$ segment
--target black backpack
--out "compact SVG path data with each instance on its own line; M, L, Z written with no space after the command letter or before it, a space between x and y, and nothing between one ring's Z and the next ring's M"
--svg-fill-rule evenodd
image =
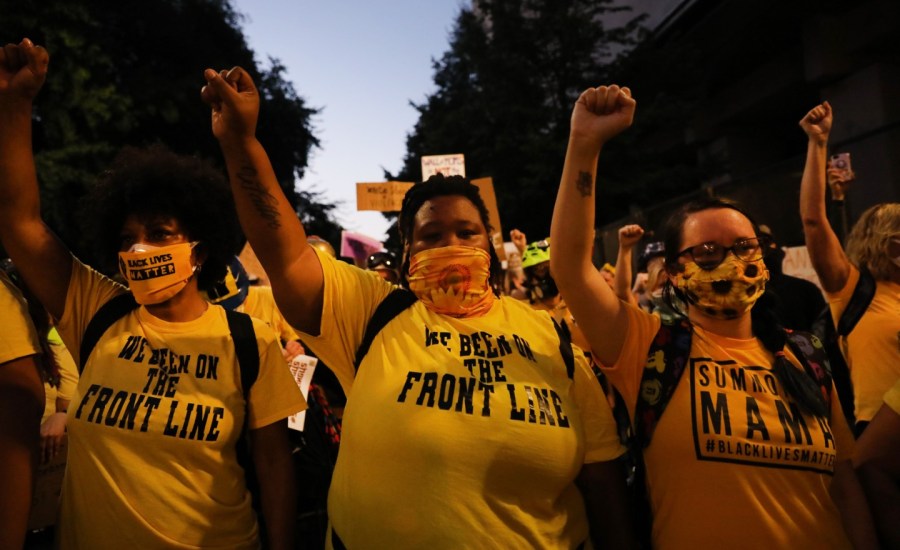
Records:
M831 316L830 307L826 306L813 324L812 332L818 336L823 343L828 356L835 387L841 403L843 413L851 429L858 438L869 422L857 422L854 407L855 403L854 392L849 370L842 347L846 345L846 338L855 327L873 300L876 290L876 280L865 267L861 266L859 280L836 326Z

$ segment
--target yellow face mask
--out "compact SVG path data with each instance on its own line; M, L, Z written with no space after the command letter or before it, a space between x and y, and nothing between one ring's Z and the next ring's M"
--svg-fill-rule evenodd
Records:
M458 246L449 246L422 251L411 257L408 280L410 289L425 305L430 311L454 317L478 317L488 312L493 304L495 296L490 286L490 255L484 250L476 247Z
M140 243L133 245L129 251L119 253L119 271L127 281L136 301L143 306L162 303L176 295L184 288L199 266L194 266L191 260L192 251L197 242L190 242L161 247L157 247Z
M684 270L673 277L672 282L684 295L689 303L697 307L707 315L722 319L733 319L739 317L752 308L760 296L764 293L769 274L762 259L752 262L746 262L737 258L732 254L728 254L722 263L712 270L704 270L694 262L684 263Z

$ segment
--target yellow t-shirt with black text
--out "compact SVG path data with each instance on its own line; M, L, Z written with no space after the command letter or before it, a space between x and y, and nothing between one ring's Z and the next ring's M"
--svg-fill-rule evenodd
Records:
M0 365L21 358L41 353L37 334L28 312L27 304L20 291L8 277L5 271L0 268L0 313L1 318L0 327Z
M284 318L276 306L271 287L259 286L249 286L246 299L236 310L245 313L266 323L282 341L286 342L299 339L298 335Z
M573 481L584 464L615 459L623 453L608 405L582 354L577 350L573 380L568 377L560 352L560 342L549 316L513 299L500 298L483 317L460 319L434 313L418 302L396 316L375 338L357 373L353 369L354 356L375 308L393 288L389 283L319 253L325 284L320 335L302 340L338 375L347 396L340 451L328 498L329 519L347 548L575 548L587 538L588 528L582 497Z
M653 547L659 549L728 548L851 548L829 493L835 460L850 460L854 442L833 389L830 419L801 413L770 368L774 358L757 339L734 339L717 335L694 326L689 360L644 452L648 488L653 518ZM641 382L644 368L664 368L661 351L648 362L648 351L660 325L660 318L627 304L628 338L615 365L602 370L624 397L632 417L640 394L652 400L660 389ZM800 369L798 360L785 348L786 356Z
M142 306L113 323L97 343L84 368L68 410L68 467L62 495L59 538L61 548L258 548L257 522L234 450L247 412L249 429L261 428L303 409L306 405L284 362L276 338L264 322L253 320L260 357L259 373L245 404L237 361L223 307L211 305L197 320L174 324L155 317ZM73 258L73 269L59 332L74 357L79 357L83 331L101 305L126 290Z
M858 421L870 421L881 406L883 395L900 376L900 284L888 281L877 281L875 294L869 306L855 327L846 338L844 350L853 386L855 403L853 408ZM850 275L843 289L827 296L833 320L837 323L845 309L859 280L859 270L852 266Z

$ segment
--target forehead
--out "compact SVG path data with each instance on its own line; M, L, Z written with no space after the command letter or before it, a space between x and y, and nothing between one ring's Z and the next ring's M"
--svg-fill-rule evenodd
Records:
M483 226L481 216L476 206L468 198L456 195L434 197L424 202L417 212L414 218L413 231L430 224L455 225L463 223L469 223Z
M122 226L122 231L138 231L156 227L164 227L176 231L181 231L181 225L177 218L172 217L159 214L129 214L124 220Z
M751 238L755 236L753 226L749 219L739 212L730 208L716 208L690 214L686 219L682 229L681 248L693 246L706 242L715 242L729 246L736 240L742 238Z

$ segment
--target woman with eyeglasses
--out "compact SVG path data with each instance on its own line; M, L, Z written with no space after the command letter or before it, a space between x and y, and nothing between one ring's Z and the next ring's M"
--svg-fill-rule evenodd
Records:
M550 234L556 250L550 261L558 284L589 341L594 358L623 398L639 439L652 520L651 535L653 548L837 548L864 547L872 542L871 521L850 463L853 441L832 388L823 374L812 345L802 350L786 345L790 335L776 325L766 308L764 294L767 275L762 257L766 246L752 218L731 202L709 199L688 204L672 215L665 229L665 265L670 277L666 289L688 305L678 326L661 327L661 319L617 299L590 261L598 154L606 142L631 125L636 104L628 88L602 86L584 91L573 108L568 148Z
M801 183L800 205L806 243L812 264L826 293L833 319L838 325L853 302L866 307L855 326L842 339L842 347L849 368L855 402L856 433L860 434L881 406L885 392L900 378L900 203L883 203L867 209L853 227L847 239L845 253L827 218L825 196L827 146L833 118L831 106L826 102L814 108L801 120L800 125L809 138L806 163ZM865 292L864 286L870 288L866 298L860 298Z

